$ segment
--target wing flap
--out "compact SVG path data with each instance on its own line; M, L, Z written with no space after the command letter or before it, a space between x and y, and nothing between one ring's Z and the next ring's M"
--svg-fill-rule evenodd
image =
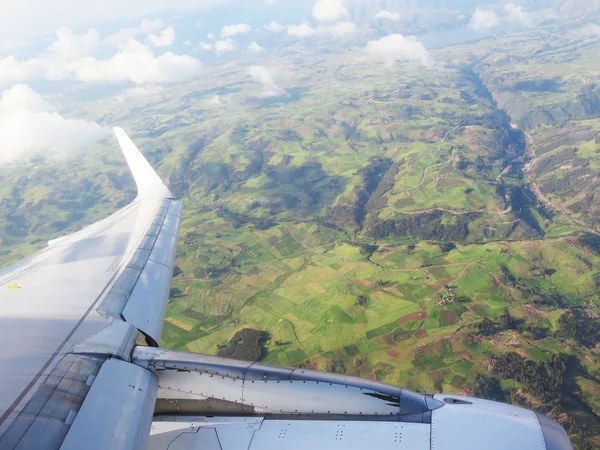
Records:
M176 237L179 233L179 227L181 208L181 203L171 201L165 220L157 238L149 258L142 271L122 313L126 321L133 325L149 337L155 345L159 342L162 331L163 322L170 291L170 283L173 273L177 241Z
M21 413L0 436L0 448L4 449L23 448L57 448L65 437L71 425L71 420L81 406L92 384L87 381L95 378L106 358L78 355L66 355L56 366L52 372L44 381L34 396Z
M156 216L137 247L133 249L133 253L127 264L103 300L98 310L101 314L112 317L120 317L144 333L151 344L156 346L160 340L164 315L169 296L170 286L173 271L179 231L181 208L180 202L164 199Z
M102 366L61 447L64 450L79 450L84 448L89 450L122 449L142 449L147 448L158 384L157 376L150 371L117 359L109 359Z

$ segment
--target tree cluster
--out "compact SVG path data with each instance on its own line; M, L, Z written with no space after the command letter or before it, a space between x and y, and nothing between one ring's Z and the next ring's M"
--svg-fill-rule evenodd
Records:
M218 356L253 362L262 360L266 353L265 343L271 338L269 332L247 328L237 332L227 346L219 348L218 352Z
M485 336L490 336L505 330L517 330L519 326L519 320L512 316L507 307L504 312L498 316L498 321L493 321L487 317L475 324L478 334Z
M592 233L586 232L579 236L577 241L579 245L586 247L590 250L596 255L600 255L600 236Z
M565 381L565 375L571 359L569 355L555 353L551 354L546 362L541 362L537 363L531 360L527 360L514 352L490 359L490 364L494 373L505 379L513 379L524 384L527 391L537 398L545 403L559 403L562 397L562 392Z
M481 374L477 374L472 387L474 396L480 398L498 401L505 401L505 396L501 386L499 382L496 378L486 376Z
M557 321L558 326L557 335L564 338L576 340L580 344L586 346L593 346L600 341L600 325L599 321L588 316L584 311L576 310L564 312Z
M448 223L442 219L446 216L440 210L435 212L410 216L399 216L393 219L381 221L374 224L369 231L372 237L376 239L380 239L390 237L396 238L408 236L420 239L462 242L466 240L469 234L469 224L481 216L481 213L475 213L465 214L458 217L451 218L452 222Z
M509 311L507 307L504 312L498 316L498 323L501 330L516 330L518 325L518 320L513 316L512 316Z
M452 242L444 242L446 243L442 243L440 246L441 251L445 253L448 253L453 250L456 249L456 245Z
M254 217L254 216L231 212L228 208L221 206L217 209L217 215L227 221L231 223L234 228L239 228L247 224L250 224L260 230L268 229L276 224L273 220L267 217Z
M500 331L498 324L486 317L481 321L479 323L475 324L478 334L485 336L490 336L495 334Z

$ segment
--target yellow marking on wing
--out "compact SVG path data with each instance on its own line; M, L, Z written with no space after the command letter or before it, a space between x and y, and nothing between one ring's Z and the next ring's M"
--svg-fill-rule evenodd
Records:
M11 290L20 289L20 287L18 285L14 284L10 284L9 286L8 284L8 289Z

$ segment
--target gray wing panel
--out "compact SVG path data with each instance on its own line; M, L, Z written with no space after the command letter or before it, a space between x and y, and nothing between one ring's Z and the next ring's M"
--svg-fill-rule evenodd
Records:
M110 286L118 276L140 238L135 229L143 211L142 202L137 202L117 213L101 229L94 228L86 234L81 234L78 241L66 240L37 255L0 280L0 342L5 343L0 350L0 427L10 417L18 413L23 404L60 359L74 345L110 325L112 319L100 316L95 310ZM19 286L13 290L8 286Z
M155 417L152 427L149 450L202 450L206 449L239 450L306 450L363 450L367 449L388 450L429 450L433 448L430 442L430 424L384 422L364 420L351 422L340 420L275 420L259 417L170 417ZM215 447L212 431L216 433L219 447ZM459 443L453 449L462 449ZM478 448L487 448L485 444Z
M0 449L26 449L35 448L54 449L58 448L69 430L74 418L89 390L93 380L106 358L77 355L67 355L56 365L51 374L47 377L31 400L19 415L0 437Z
M150 371L126 362L110 358L101 368L74 422L60 449L68 450L142 449L148 447L148 434L151 424L158 383L156 375Z

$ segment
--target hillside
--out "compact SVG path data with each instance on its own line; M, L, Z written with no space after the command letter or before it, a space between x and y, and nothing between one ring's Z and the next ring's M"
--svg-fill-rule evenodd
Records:
M525 172L539 203L570 217L576 223L598 230L600 214L598 198L599 181L597 174L600 167L600 87L600 73L596 60L600 45L600 36L592 25L576 21L549 27L537 33L525 33L492 40L484 40L469 49L477 72L498 103L511 117L512 122L526 133L529 154ZM454 48L449 53L458 54L467 49Z

